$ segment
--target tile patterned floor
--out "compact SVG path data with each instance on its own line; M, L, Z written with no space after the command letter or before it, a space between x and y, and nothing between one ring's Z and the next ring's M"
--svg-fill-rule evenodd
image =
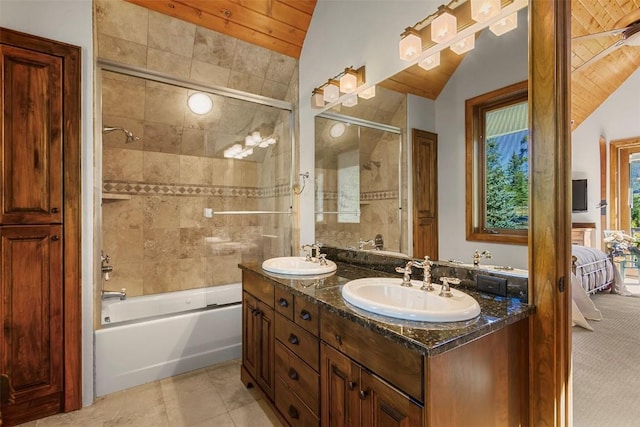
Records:
M233 360L202 369L111 394L97 399L93 405L71 413L57 415L21 425L21 427L104 427L121 426L144 427L246 427L282 427L274 412L255 389L247 389L240 380L240 360Z

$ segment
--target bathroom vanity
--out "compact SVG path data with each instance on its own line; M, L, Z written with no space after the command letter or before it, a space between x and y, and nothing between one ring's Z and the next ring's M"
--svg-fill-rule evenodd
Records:
M327 278L284 277L271 275L258 264L242 264L243 280L243 351L241 377L246 386L257 386L275 407L279 416L292 426L484 426L528 426L528 318L534 308L513 298L498 297L464 289L480 303L481 313L477 318L463 322L437 323L397 320L365 312L347 304L341 296L341 286L353 279L376 276L398 276L339 263L337 273Z

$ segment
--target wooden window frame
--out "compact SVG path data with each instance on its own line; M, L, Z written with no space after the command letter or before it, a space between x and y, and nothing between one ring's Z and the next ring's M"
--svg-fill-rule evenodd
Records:
M484 155L485 151L484 130L484 123L482 119L487 111L521 102L528 99L528 82L524 81L489 92L467 100L465 104L465 133L466 155L466 240L471 241L478 241L526 245L528 241L528 228L520 230L512 229L489 230L484 228L485 210L485 166Z

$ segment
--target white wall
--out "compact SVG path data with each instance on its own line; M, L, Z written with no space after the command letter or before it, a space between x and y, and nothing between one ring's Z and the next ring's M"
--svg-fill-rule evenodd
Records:
M520 245L508 245L466 241L465 220L465 100L484 93L528 79L528 48L527 9L519 12L518 29L499 37L486 30L476 39L476 48L468 53L436 101L436 131L438 137L439 233L439 258L444 260L449 259L458 259L470 263L474 249L489 250L493 255L493 259L488 263L528 269L528 247Z
M93 294L91 285L93 266L93 159L94 155L93 144L93 57L92 34L92 0L0 0L0 26L82 47L82 120L81 124L82 162L82 237L82 345L83 405L90 405L93 400L93 314L92 306Z
M310 101L312 90L350 66L358 67L362 65L366 66L366 83L377 83L402 70L407 65L398 58L398 44L401 32L435 11L442 2L438 0L369 1L355 0L318 0L312 20L308 30L299 63L300 112L300 172L309 171L313 179L314 169L314 116L320 112L311 108ZM314 242L315 228L313 211L314 201L313 191L305 191L300 197L300 217L301 243Z
M608 143L613 140L640 137L640 106L637 101L640 97L640 69L638 69L585 120L572 132L572 178L588 178L588 212L572 214L572 220L576 222L596 222L597 227L596 240L600 241L601 236L599 211L596 207L600 200L600 171L599 140L602 135Z

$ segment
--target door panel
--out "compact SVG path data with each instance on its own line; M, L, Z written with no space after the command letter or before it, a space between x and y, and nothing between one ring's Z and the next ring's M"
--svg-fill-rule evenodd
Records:
M437 192L438 188L437 177L437 135L429 132L413 129L412 156L413 165L412 169L413 187L413 258L421 258L427 255L432 259L438 259L438 217Z

